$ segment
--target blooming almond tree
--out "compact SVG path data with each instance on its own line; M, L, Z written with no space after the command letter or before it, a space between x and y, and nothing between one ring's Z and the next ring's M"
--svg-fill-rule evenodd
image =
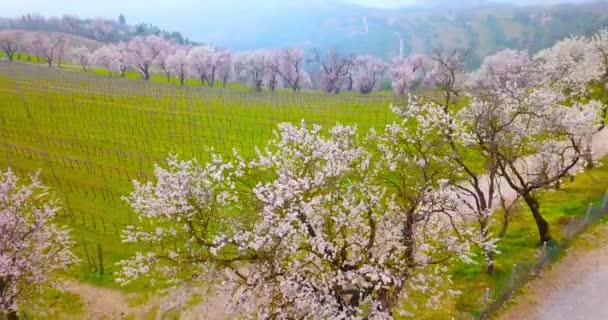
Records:
M268 60L269 58L267 52L260 50L251 52L243 53L236 56L235 63L235 71L242 77L254 86L256 91L262 91L262 87L268 71Z
M376 86L377 82L383 77L387 69L386 63L380 59L372 56L359 56L354 60L352 73L353 83L354 87L359 90L361 94L368 94L372 92Z
M597 52L599 56L599 62L601 74L599 79L605 90L608 88L608 29L602 29L592 38L591 42L593 47ZM601 120L602 118L600 129L601 131L605 126L605 121L608 116L608 101L604 101L604 106L602 109ZM594 71L588 70L592 73Z
M179 79L180 85L184 85L184 82L190 71L189 66L188 56L189 48L183 48L178 50L166 58L166 65L168 69L172 72L177 75L178 79Z
M264 83L272 93L275 91L277 87L283 87L284 83L283 79L277 71L279 71L272 66L277 65L278 57L278 50L270 50L266 52L266 56L265 60L266 64L266 70L264 79Z
M542 215L537 197L537 191L549 188L566 176L584 165L585 153L589 150L595 126L598 122L598 116L601 104L595 100L585 104L576 102L571 106L564 106L560 103L565 97L559 93L546 88L532 89L528 87L519 87L515 82L511 82L503 89L497 88L492 95L474 98L470 106L461 111L462 116L474 129L476 143L488 153L492 153L501 177L525 202L529 208L538 227L540 242L543 243L551 240L549 225Z
M278 135L252 165L273 173L270 181L257 183L254 192L260 204L259 218L253 228L225 241L226 245L234 242L244 252L254 252L259 258L241 273L238 289L242 295L235 306L245 314L254 314L259 318L390 318L392 313L400 310L400 296L406 292L415 292L419 285L432 287L447 279L443 273L433 273L443 268L433 266L451 258L455 252L467 251L451 225L434 213L449 208L449 199L427 186L419 194L423 204L414 210L419 220L412 222L411 232L405 232L404 216L393 194L377 183L379 167L374 164L371 154L358 144L355 127L337 125L331 129L328 138L324 138L319 126L308 127L282 124ZM433 295L428 302L434 301L438 297ZM433 233L432 239L425 237Z
M209 64L210 56L213 54L214 50L212 47L208 46L194 47L188 54L189 66L192 71L200 77L201 85L205 85L205 81L208 81L209 75Z
M112 75L113 66L116 62L116 58L115 49L111 46L103 46L95 50L91 55L91 60L92 64L105 68L108 72L111 77Z
M131 39L126 46L126 52L128 53L127 60L130 64L138 70L144 80L149 80L150 76L150 68L157 60L162 53L167 48L168 44L164 39L155 35L143 37L138 36Z
M60 35L53 35L37 34L34 38L32 42L32 47L37 56L41 57L45 61L49 67L52 67L54 61L57 60L61 61L62 55L65 51L66 41L65 37Z
M347 80L353 66L354 56L342 56L337 49L332 49L324 56L321 55L317 49L313 49L313 57L308 61L320 64L321 78L321 87L325 93L334 94L339 94L340 90Z
M219 56L221 57L221 63L216 67L215 73L218 79L222 81L222 88L226 88L229 80L234 76L234 59L233 54L227 51L223 51Z
M456 203L455 213L471 224L465 230L470 233L461 232L482 249L488 273L493 272L493 257L497 251L496 244L498 237L491 233L493 206L494 202L500 195L495 184L498 173L498 169L493 158L469 142L471 138L470 128L453 113L434 103L410 96L407 106L392 109L401 121L387 126L386 133L377 136L379 151L391 175L386 179L401 189L406 186L415 189L408 192L400 192L404 211L409 212L422 204L415 190L424 190L424 186L437 185L440 180L450 188ZM508 218L510 206L506 205L504 217ZM408 181L408 183L395 183L396 179ZM410 214L408 220L416 220ZM469 156L475 151L475 157Z
M554 46L541 51L535 57L539 67L546 80L544 84L554 87L558 90L567 95L583 95L587 94L589 83L594 80L598 80L602 77L601 61L601 57L599 53L588 39L579 37L571 37L557 42Z
M158 57L155 60L155 65L162 71L166 78L167 82L170 82L172 69L168 63L168 58L177 51L179 47L171 43L167 43L164 50L162 50Z
M201 81L201 85L204 85L205 81L207 82L209 87L213 87L215 83L216 78L221 71L226 71L225 68L231 68L232 58L231 54L227 51L220 51L210 46L195 47L189 52L189 56L191 69L199 75Z
M121 42L112 46L113 52L113 61L112 68L116 71L120 72L121 77L125 78L125 73L129 66L129 60L130 54L128 50L128 46L125 42Z
M461 212L467 212L471 222L478 226L474 241L481 248L486 264L486 271L492 274L494 270L494 257L497 252L496 242L505 235L517 198L505 198L504 185L499 182L500 173L496 151L495 134L503 127L487 128L487 114L481 113L473 117L467 115L468 108L461 109L454 106L456 97L460 91L459 85L462 72L461 55L456 53L435 52L434 58L434 69L429 80L436 85L442 99L434 102L411 99L408 106L402 113L400 119L416 119L417 125L409 129L410 133L417 145L428 145L428 141L434 141L439 147L434 147L432 153L436 157L438 152L443 155L443 165L451 168L451 174L442 176L449 178L449 182L456 191L455 195L459 200ZM474 91L477 96L486 98L490 97L507 83L511 82L525 86L533 82L529 79L535 75L533 64L524 52L503 51L487 58L475 77L480 81ZM492 227L497 219L495 212L498 207L502 209L501 227L497 230ZM493 108L502 108L498 103L484 110L490 112Z
M477 87L484 87L505 86L507 82L515 82L520 86L533 85L538 83L539 77L539 73L534 63L526 50L519 50L505 49L485 58L479 70L472 75L472 83Z
M81 46L79 47L74 47L69 49L69 55L73 63L80 65L85 72L89 70L88 69L91 65L92 55L91 51L86 47Z
M10 169L0 173L0 315L4 314L10 319L17 319L16 312L21 302L25 301L51 280L53 274L59 270L64 270L76 261L75 256L69 251L72 244L68 231L55 225L53 220L58 208L54 200L49 197L47 189L42 186L37 176L32 176L30 184L22 184Z
M396 94L401 96L408 92L421 82L422 78L423 56L415 56L408 59L398 58L393 59L389 71L393 89Z
M128 199L147 227L131 228L125 232L125 241L148 243L150 251L123 262L122 282L141 276L160 276L176 281L212 275L211 270L228 269L233 274L223 278L235 289L232 304L236 312L247 318L274 318L281 319L304 318L387 319L402 308L400 296L419 290L430 293L428 303L438 303L449 280L442 265L456 254L466 254L468 246L453 226L460 223L455 215L452 224L445 214L453 207L452 196L438 188L424 184L417 194L421 204L411 213L417 218L410 221L412 227L404 234L404 213L395 198L395 193L378 184L380 167L375 164L371 153L361 147L354 127L336 126L324 135L319 126L310 127L281 124L275 137L253 161L247 162L241 159L230 162L217 157L204 166L170 159L168 170L156 168L157 183L135 184L135 191Z
M294 92L298 92L307 87L311 87L311 82L309 74L304 69L304 64L306 61L303 51L297 48L285 48L275 51L270 60L269 67L271 71L279 75L284 81Z
M9 61L13 61L14 55L19 53L25 49L24 42L24 38L25 32L18 30L2 30L0 33L0 49L5 53L9 60Z

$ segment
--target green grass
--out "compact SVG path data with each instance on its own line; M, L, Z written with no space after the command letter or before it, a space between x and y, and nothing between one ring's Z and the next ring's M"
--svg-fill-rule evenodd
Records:
M23 318L32 319L79 319L84 307L77 295L67 292L63 292L56 289L48 289L33 301L37 304L30 303L23 306L18 314Z
M263 146L272 136L277 124L283 121L317 123L329 127L337 123L358 125L362 133L371 128L379 129L395 119L387 106L400 100L391 96L362 96L353 94L336 97L318 93L259 93L201 87L181 86L137 80L103 77L94 74L27 64L1 62L0 70L0 168L12 167L18 174L25 175L40 169L44 182L54 190L66 209L62 213L61 222L70 226L77 243L74 249L83 261L73 275L77 279L104 286L117 287L112 275L116 270L115 263L144 248L122 244L116 232L135 221L134 212L119 198L132 190L132 180L152 176L154 163L162 163L170 152L184 158L210 159L207 148L213 148L214 152L230 156L234 148L244 155L253 155L255 146ZM102 277L86 257L97 259L97 243L102 245L105 273ZM122 290L141 291L149 285L144 281Z
M476 313L480 308L483 295L486 288L491 288L495 293L508 285L514 264L518 265L520 269L534 264L539 250L537 231L536 226L527 207L522 205L516 213L505 237L498 243L501 254L496 257L496 273L491 276L485 274L483 262L476 266L464 265L456 266L453 270L453 279L457 288L464 293L451 302L451 307L440 314L445 317L455 311L465 311ZM575 177L574 181L566 183L561 190L546 192L540 196L541 212L550 223L553 236L557 242L563 241L566 236L564 227L573 219L584 217L590 202L598 203L608 189L608 158L605 158L598 167L580 174ZM608 223L608 218L602 218L599 223Z

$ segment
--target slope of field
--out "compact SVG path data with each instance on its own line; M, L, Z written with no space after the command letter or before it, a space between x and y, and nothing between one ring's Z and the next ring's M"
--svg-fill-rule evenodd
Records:
M168 154L173 153L184 159L196 158L203 161L209 159L209 150L231 157L234 148L244 155L252 154L257 146L264 146L278 123L304 121L330 126L336 123L357 124L363 133L372 127L381 128L393 118L388 107L394 97L330 96L313 93L248 93L198 87L183 87L128 79L110 78L28 64L0 62L0 168L12 167L19 176L26 176L40 168L44 183L53 189L63 204L62 221L74 229L77 242L76 250L82 261L77 278L99 284L115 285L111 280L115 262L130 255L136 248L120 243L120 231L135 220L132 211L120 197L129 194L133 179L145 181L151 177L155 163L163 163ZM104 268L102 276L98 255L98 243L101 248Z

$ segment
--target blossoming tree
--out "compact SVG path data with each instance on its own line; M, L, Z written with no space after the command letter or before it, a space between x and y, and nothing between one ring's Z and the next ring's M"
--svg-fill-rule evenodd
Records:
M304 65L306 61L303 51L298 48L285 48L274 51L269 61L269 68L274 74L278 74L291 89L295 92L301 91L304 88L311 86L311 80L309 74L304 69Z
M72 244L67 230L56 225L53 220L58 208L56 202L50 197L46 188L42 186L37 176L33 176L29 184L21 184L18 178L11 170L0 172L0 315L5 314L10 319L16 319L16 313L20 303L35 295L42 286L50 282L54 273L59 270L64 270L76 261L75 256L69 251Z
M359 144L355 127L336 125L326 136L318 125L311 127L281 124L275 138L250 162L241 159L226 161L218 157L205 165L171 159L168 170L156 168L157 183L136 184L136 190L128 199L148 228L129 228L125 234L125 241L149 243L150 251L123 262L122 282L145 275L160 276L176 281L210 274L211 270L228 269L232 275L224 278L235 290L232 306L241 315L260 318L318 317L323 318L389 318L402 307L398 300L403 294L421 290L430 294L428 303L438 303L446 292L439 289L449 281L442 264L456 256L468 257L468 243L455 226L464 226L456 214L446 218L453 206L453 198L439 185L424 184L408 187L404 192L414 192L411 196L420 200L405 213L397 199L400 195L378 183L382 166ZM407 213L416 218L407 220Z
M52 67L54 61L60 62L65 52L66 44L66 40L64 36L58 35L52 35L38 34L34 36L32 41L31 46L36 55L42 58L46 62L49 67Z
M352 76L353 86L360 91L361 94L368 94L372 92L376 86L377 82L385 75L387 68L386 63L380 59L372 56L359 56L353 61Z
M166 66L170 71L177 75L178 79L179 79L180 85L184 85L185 80L187 76L188 76L190 72L188 56L189 48L180 48L166 58Z
M313 49L313 54L309 61L317 64L320 66L321 80L321 88L325 93L334 94L338 94L348 78L349 75L353 66L354 57L349 55L347 56L343 55L336 49L332 49L325 55L321 54L318 49Z
M163 38L153 35L144 37L138 36L131 39L126 46L127 62L140 72L141 76L144 80L149 80L150 76L150 68L159 58L163 51L167 49L168 43Z
M262 50L258 50L252 52L242 53L236 56L235 63L235 72L245 79L252 85L256 91L262 91L263 84L269 69L268 66L268 54Z
M501 177L525 202L529 208L537 225L541 243L551 240L549 225L542 215L537 197L537 191L549 188L566 176L584 165L585 153L589 150L595 126L598 122L601 105L597 100L586 103L575 102L571 107L562 105L564 96L554 90L543 88L531 89L525 86L521 87L512 81L502 89L498 88L489 96L475 98L469 107L462 110L463 116L474 128L476 142L485 152L493 154Z
M422 79L423 57L421 56L415 56L408 59L401 58L399 57L392 60L389 71L393 89L396 95L404 95L420 83Z
M0 49L5 53L9 60L9 61L13 61L14 55L25 49L24 40L25 32L18 30L10 30L0 30Z

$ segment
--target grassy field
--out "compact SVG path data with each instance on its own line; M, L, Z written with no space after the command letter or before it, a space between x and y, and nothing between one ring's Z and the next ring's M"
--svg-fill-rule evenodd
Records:
M160 77L149 83L132 79L111 78L92 73L74 72L78 68L58 69L32 64L0 62L0 168L12 167L21 177L40 169L45 184L51 187L64 205L59 220L71 227L77 244L75 250L82 261L70 276L100 286L117 287L112 277L116 262L131 255L138 248L121 243L119 233L127 224L136 223L131 209L120 198L130 192L132 179L146 180L152 177L154 163L163 163L168 153L176 153L182 158L209 159L208 148L230 157L234 148L247 156L268 140L277 124L283 121L317 123L328 127L336 123L356 124L362 133L371 128L380 128L395 119L388 107L392 103L405 103L398 98L388 95L362 96L352 93L339 96L330 96L312 92L295 94L291 92L255 93L238 88L210 89L194 85L182 87L164 83ZM505 238L499 245L501 253L496 260L497 272L494 276L485 275L483 264L455 266L452 270L455 285L463 294L446 302L445 310L424 313L427 319L441 319L453 314L463 319L478 311L485 288L499 288L506 285L513 264L525 263L538 252L535 224L523 206L516 216ZM558 240L564 237L563 227L573 219L583 214L589 202L598 200L608 187L608 159L604 165L578 176L561 191L549 192L542 196L541 209L552 225L553 233ZM146 291L148 284L143 281L120 289L135 292ZM99 271L98 244L103 256L104 274Z
M53 188L63 203L62 219L75 230L74 235L79 243L76 249L83 262L75 277L98 284L115 286L111 276L115 262L128 256L136 249L122 244L119 238L119 231L133 220L131 211L119 197L130 192L132 179L146 180L152 176L154 163L162 163L170 152L184 158L208 159L210 147L215 152L230 156L234 148L244 155L253 154L255 146L263 146L271 136L278 123L286 121L316 123L329 127L336 123L357 124L363 133L370 128L380 128L394 119L388 105L394 102L394 97L380 96L369 97L353 95L335 97L317 93L257 93L192 86L182 87L161 83L148 83L138 80L104 77L97 75L28 64L0 62L0 168L11 167L22 176L40 169L46 184ZM102 247L105 272L101 277L89 261L97 259L97 243Z

